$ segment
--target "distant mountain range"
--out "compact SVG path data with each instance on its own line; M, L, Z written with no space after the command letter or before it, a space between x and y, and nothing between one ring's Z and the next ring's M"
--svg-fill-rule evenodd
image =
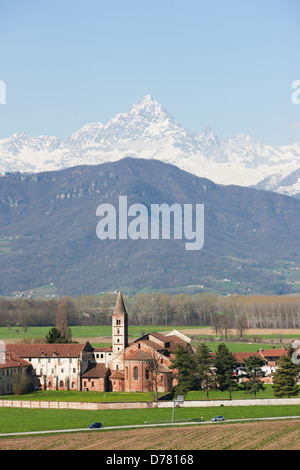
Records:
M173 164L179 168L201 177L207 178L218 184L236 184L242 186L252 186L300 198L300 142L278 147L266 144L248 135L241 134L222 142L209 126L205 127L200 134L191 133L181 125L154 99L147 94L142 101L134 104L129 112L118 114L106 124L98 123L87 124L62 142L56 137L42 136L34 137L23 134L15 134L8 138L0 140L0 173L13 172L30 172L53 171L81 165L96 165L107 162L117 161L125 157L151 159Z
M256 293L275 294L299 291L297 272L300 267L300 200L271 192L232 185L224 186L184 171L175 166L151 159L127 158L118 161L94 165L83 165L62 170L28 174L13 173L0 177L0 294L9 295L16 291L32 291L43 285L53 286L58 295L70 295L91 294L110 289L138 290L143 289L166 290L190 286L193 292L211 290L221 293ZM119 195L127 195L129 204L141 203L148 207L152 204L205 204L205 246L199 251L185 251L183 240L99 240L96 235L96 227L99 219L96 215L97 206L105 201L117 207ZM164 113L159 105L147 98L150 106L158 106L156 115L163 119L166 134L173 132L175 124L170 120L166 122ZM75 148L82 144L88 156L86 132L80 131L70 139ZM149 145L155 141L155 133L160 127L150 121L147 129L140 129L142 135L149 134ZM109 126L113 136L127 117L119 116ZM137 118L131 125L136 129L140 112L147 114L144 103L135 107ZM99 139L100 128L95 124L95 141ZM187 145L193 146L193 139L186 133ZM178 129L178 143L182 141L183 130ZM132 135L127 122L128 136ZM48 150L53 147L48 140Z

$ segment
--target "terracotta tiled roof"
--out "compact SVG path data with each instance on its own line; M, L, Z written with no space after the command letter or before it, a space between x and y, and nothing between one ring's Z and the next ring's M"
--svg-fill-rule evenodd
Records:
M259 353L265 357L280 357L283 355L287 355L288 353L288 352L285 348L279 349L275 349L275 348L273 349L265 349L259 350Z
M159 351L163 349L164 349L162 345L150 340L141 340L142 343L145 344L153 349L157 351Z
M20 357L26 358L43 357L79 357L81 353L89 343L88 342L84 344L78 344L74 343L68 344L51 343L51 344L46 343L40 344L6 344L6 351L13 351Z
M109 373L109 369L103 364L93 364L82 374L82 378L103 378Z
M261 349L255 352L248 352L234 353L235 358L239 361L237 362L242 362L246 359L251 356L258 356L264 358L262 359L271 358L277 358L288 354L288 352L285 348L279 349L274 349L276 348L272 349L264 349L266 350Z
M165 336L159 333L155 332L151 332L151 333L148 334L152 336L153 336L161 341L166 342L170 341L169 340L169 337L165 337Z
M6 351L4 359L2 356L0 364L0 369L12 368L19 367L30 366L31 364L27 361L19 357L16 353L12 351L13 352L7 352Z
M124 374L122 372L117 370L114 370L111 372L110 379L124 379Z
M181 338L175 335L171 335L169 336L165 336L166 340L169 341L167 340L180 344L187 344L187 342Z
M123 359L128 360L151 360L152 358L150 354L145 352L145 351L138 349L128 356Z
M160 373L168 373L172 374L174 372L172 371L163 364L160 364L157 369L157 372Z
M241 363L246 359L250 357L251 356L256 356L261 357L259 353L257 352L242 352L238 353L234 353L234 356L237 361Z

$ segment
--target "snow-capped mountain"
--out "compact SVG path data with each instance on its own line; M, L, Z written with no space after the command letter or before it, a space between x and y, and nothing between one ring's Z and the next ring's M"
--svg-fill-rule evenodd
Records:
M222 142L209 126L205 126L200 134L191 133L181 125L154 99L150 95L146 95L143 100L134 104L129 112L118 114L106 124L100 122L85 125L62 142L57 137L45 136L34 137L23 134L15 134L8 138L0 140L0 173L19 171L24 172L37 172L61 169L84 164L91 165L119 160L127 156L139 158L155 159L172 164L195 175L208 178L216 183L225 184L235 184L243 186L255 186L259 188L294 195L300 192L300 142L291 145L277 147L266 144L248 135L241 134Z

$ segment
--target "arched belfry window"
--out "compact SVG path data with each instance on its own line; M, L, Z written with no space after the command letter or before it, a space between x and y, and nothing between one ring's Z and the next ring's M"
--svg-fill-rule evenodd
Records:
M116 325L121 325L121 321L118 317L116 320Z

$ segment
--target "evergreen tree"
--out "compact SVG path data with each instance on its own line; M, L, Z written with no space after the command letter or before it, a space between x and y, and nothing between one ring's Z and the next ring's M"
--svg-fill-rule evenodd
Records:
M70 332L69 331L69 336L67 337L62 336L60 331L55 327L51 328L45 338L47 344L48 343L72 343L71 336Z
M201 388L206 390L206 398L208 399L209 390L216 387L215 375L213 369L212 369L214 361L213 357L208 347L205 343L201 343L198 347L196 352L195 363L196 367L195 368L196 378L198 379Z
M232 391L236 390L238 389L237 380L237 376L233 375L234 370L238 364L233 354L229 350L226 344L222 343L218 345L214 363L216 375L216 380L218 385L218 389L222 391L229 391L230 400L232 397Z
M173 377L177 380L177 384L173 388L173 394L186 395L186 393L192 389L194 381L194 361L191 355L188 350L179 345L175 352L175 356L169 368L175 370Z
M45 341L46 339L46 343L56 343L60 342L61 337L60 332L56 327L52 327L54 328L51 328L46 336Z
M299 365L294 364L290 356L288 355L282 355L279 361L278 367L273 376L273 388L275 397L289 397L298 395L299 391L299 386L297 383L299 376Z
M265 362L261 357L254 355L247 357L244 362L245 366L245 373L247 380L244 384L245 389L246 393L253 393L255 400L257 392L261 390L265 390L264 383L260 380L265 375L262 369L261 369Z

